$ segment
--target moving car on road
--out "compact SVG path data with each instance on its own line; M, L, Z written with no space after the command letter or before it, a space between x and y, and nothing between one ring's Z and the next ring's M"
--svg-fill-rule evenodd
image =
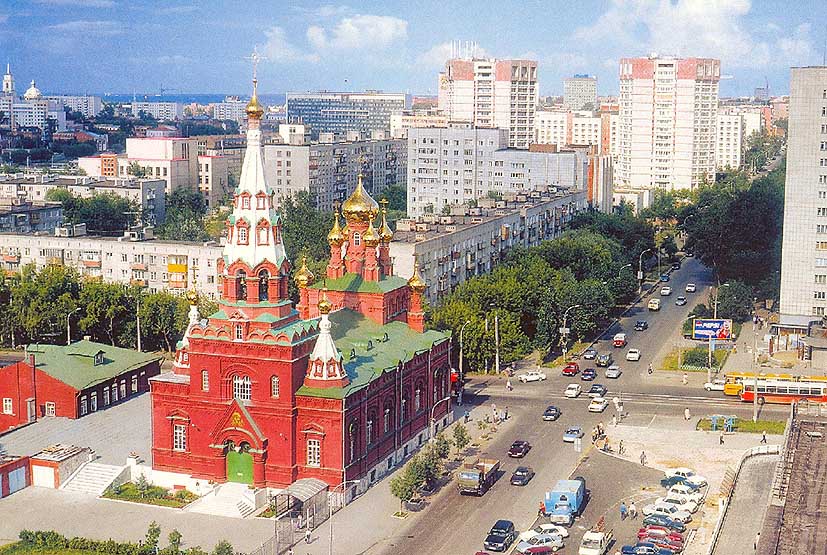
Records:
M670 280L670 276L667 274L662 274L659 279L661 283L662 282L669 282Z
M564 396L568 398L575 398L579 396L582 392L582 387L578 384L569 384L564 392Z
M520 466L516 468L511 477L510 482L512 485L523 486L527 485L530 480L535 476L535 473L531 467L524 466Z
M572 377L578 374L580 370L578 363L572 362L566 365L562 371L562 376Z
M536 370L531 370L527 372L518 376L518 380L523 383L539 381L547 380L546 374L540 371Z
M590 388L587 394L590 398L600 397L604 397L608 390L604 385L594 383Z
M561 412L559 408L550 404L545 410L542 417L544 421L555 421L561 416Z
M707 391L723 391L726 383L725 379L716 378L713 381L704 383L704 389Z
M581 438L585 435L580 426L572 426L565 431L563 435L563 442L569 443L573 443L576 439Z
M683 306L687 304L687 300L685 296L678 296L676 299L675 304L678 306Z
M626 360L629 361L639 361L641 358L641 352L639 349L633 348L634 349L629 349L629 350L626 355Z
M508 452L509 457L516 458L523 458L528 453L532 446L526 441L518 440L513 442Z
M695 293L696 291L696 284L692 283L688 283L685 287L685 292L690 293Z
M610 365L605 372L605 377L609 379L618 379L622 373L622 369L616 365Z
M621 348L626 346L627 342L627 337L625 333L616 333L613 338L613 347L617 348Z
M590 348L583 352L583 359L590 360L592 360L596 358L598 353L597 352L594 348Z
M607 408L609 404L608 400L602 397L598 397L592 399L588 407L588 412L593 412L602 413Z
M581 380L584 381L590 381L595 379L597 375L596 370L591 368L588 368L583 370L581 374Z
M648 327L648 322L645 320L637 320L635 324L634 329L637 331L644 331L649 328Z
M629 545L624 545L621 549L621 554L624 555L675 555L671 550L641 545L637 545L633 546Z
M661 296L668 296L672 294L672 287L670 286L665 286L661 288L660 293Z
M612 354L602 354L597 357L596 362L596 366L601 367L606 367L610 366L613 362Z
M660 299L654 298L649 300L647 306L649 311L659 311L661 307L661 303Z
M503 552L507 550L513 542L516 536L516 532L513 522L506 520L498 520L491 529L488 535L484 541L484 547L489 550L499 552Z

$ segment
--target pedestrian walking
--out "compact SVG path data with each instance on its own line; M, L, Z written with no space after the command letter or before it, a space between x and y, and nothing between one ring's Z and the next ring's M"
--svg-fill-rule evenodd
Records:
M719 437L719 445L724 445L724 433L725 432L721 431Z
M469 411L466 410L464 414L464 422L467 423L468 423L470 419L470 415Z
M758 532L755 538L754 543L754 550L757 550L757 547L760 540L760 532Z
M633 500L629 507L629 515L632 520L636 519L637 513L637 509L635 504Z
M691 419L691 415L689 407L685 408L684 414L685 420L689 421Z
M504 420L507 420L509 416L509 408L507 405L504 410Z
M621 502L619 510L620 512L620 517L622 521L626 519L628 509L624 502Z
M600 436L604 435L605 431L603 422L602 421L598 423L598 432Z
M613 414L611 422L613 427L616 427L617 425L617 416Z
M766 444L767 442L766 431L763 431L762 433L762 437L760 443L762 444Z
M619 443L618 451L618 455L623 455L624 453L624 451L623 440L620 440Z
M513 389L513 387L509 378L506 383L506 387L508 391L512 391Z
M537 516L539 517L537 518L544 516L545 512L544 510L545 508L544 503L541 501L539 504Z
M642 466L646 466L646 462L647 460L646 456L645 451L642 451L640 457L640 463Z
M687 385L688 383L688 374L684 372L682 377L682 381L683 385Z
M308 526L305 532L305 542L306 544L310 544L311 542L311 530L309 526Z

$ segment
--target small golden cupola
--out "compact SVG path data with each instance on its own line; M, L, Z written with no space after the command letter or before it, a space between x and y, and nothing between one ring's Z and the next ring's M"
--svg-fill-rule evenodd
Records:
M294 279L296 283L299 288L305 288L314 283L315 276L309 269L307 265L307 258L305 255L302 259L302 265L295 274Z
M342 213L348 223L352 221L366 223L376 218L379 212L379 205L365 190L363 186L363 175L360 173L358 177L357 185L353 193L342 205Z
M363 240L366 246L370 248L373 248L379 245L380 240L380 236L374 227L373 222L373 216L369 220L368 226L363 236Z
M338 246L342 245L345 240L345 236L340 226L338 210L334 211L334 223L333 227L328 234L327 239L328 243L332 246Z
M245 109L247 115L250 120L260 120L263 116L264 110L259 101L257 95L257 78L253 78L253 93L251 98Z
M388 243L392 240L393 236L393 232L389 227L387 223L387 206L389 202L387 199L384 198L380 200L381 208L382 222L379 231L380 240L384 243Z
M413 291L420 294L424 292L427 287L426 283L421 276L418 262L415 262L413 274L408 281L408 285L411 289Z

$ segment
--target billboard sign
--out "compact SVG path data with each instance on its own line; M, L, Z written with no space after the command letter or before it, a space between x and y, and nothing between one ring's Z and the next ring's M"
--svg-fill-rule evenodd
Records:
M693 339L708 340L728 340L732 339L732 320L726 319L694 319L693 330Z

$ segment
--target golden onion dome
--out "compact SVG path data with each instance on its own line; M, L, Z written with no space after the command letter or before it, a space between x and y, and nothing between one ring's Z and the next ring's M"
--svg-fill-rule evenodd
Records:
M379 204L364 190L363 183L363 175L359 173L357 185L353 193L342 205L342 212L347 222L354 221L363 222L367 222L372 218L376 218L379 212Z
M340 226L339 219L339 215L337 210L334 214L334 223L333 227L327 236L328 243L332 246L340 246L345 240L345 236Z
M382 206L381 210L382 216L382 223L379 230L380 240L384 243L388 243L392 240L393 236L393 232L388 226L386 217L387 213L387 208L388 200L384 198L379 202Z
M373 219L371 218L369 222L367 230L364 233L362 238L366 246L372 248L377 246L380 241L380 237L373 225Z
M314 282L314 276L307 266L307 258L305 255L302 259L302 265L296 273L294 279L296 283L299 288L305 288L310 285Z
M424 292L427 287L426 283L420 275L419 266L418 262L415 262L413 275L408 281L408 286L415 292L420 294Z
M327 295L327 289L323 288L321 292L321 297L318 303L318 306L320 314L329 314L333 307L332 303L328 300Z
M190 306L196 306L198 303L198 296L197 292L193 289L191 289L186 292L185 297L188 302Z
M264 113L264 109L259 102L257 96L257 78L252 81L254 85L253 92L251 99L247 105L245 110L247 115L249 119L257 120L261 119Z

